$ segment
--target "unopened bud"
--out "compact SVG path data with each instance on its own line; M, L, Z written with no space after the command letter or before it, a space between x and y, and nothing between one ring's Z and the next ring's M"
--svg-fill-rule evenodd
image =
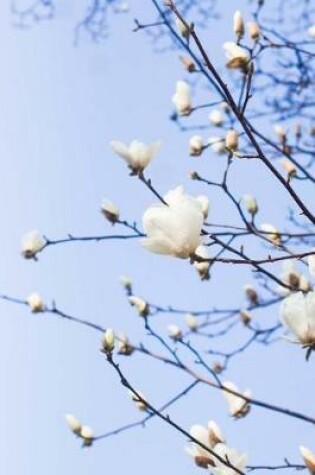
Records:
M137 394L136 395L133 391L129 390L129 394L130 394L132 400L135 404L139 410L143 411L147 410L147 404L146 399L143 394L139 391L136 391Z
M191 331L195 331L197 330L199 325L198 326L198 321L195 315L191 314L186 314L185 317L185 321L187 326Z
M257 292L253 286L249 284L248 284L244 286L244 291L247 298L251 304L256 305L258 304L258 296Z
M242 199L249 214L250 214L253 216L255 216L258 211L258 205L256 199L251 195L244 195L242 198Z
M125 288L128 293L132 291L132 286L133 282L132 281L129 277L123 276L121 277L120 278L120 282L124 288Z
M195 135L191 137L189 141L189 152L190 156L200 156L203 150L204 144L203 146L203 141L202 137L198 135Z
M101 207L101 211L104 216L109 222L113 224L116 223L119 219L119 210L116 205L115 205L111 202L107 200L103 200Z
M175 341L180 341L182 338L182 332L180 328L177 325L171 324L168 327L168 333L169 337Z
M261 229L265 235L266 234L267 234L267 238L271 240L276 246L279 246L281 243L281 237L278 230L277 229L274 225L267 223L263 223L265 224L261 224Z
M87 447L91 446L93 442L94 436L93 430L89 427L87 426L83 426L81 430L80 435L82 437L84 446Z
M300 452L302 457L304 461L306 466L311 474L312 475L314 475L315 473L315 454L310 451L310 450L303 446L300 446Z
M105 332L102 339L102 348L104 352L104 353L109 354L114 350L115 342L115 338L113 330L110 328L108 328Z
M133 295L128 298L131 305L135 307L138 312L140 316L145 317L149 314L149 306L146 301L139 297Z
M39 294L35 292L28 296L26 300L28 305L33 313L37 313L42 312L45 310L45 304L43 300Z
M190 73L195 71L196 70L196 66L193 60L188 56L180 56L180 59L185 69Z
M223 371L223 367L221 363L219 362L215 362L212 367L213 371L217 374L219 374Z
M118 342L117 345L117 353L125 356L129 356L133 353L134 349L126 335L125 335L122 334L117 337Z
M82 426L81 424L75 416L71 414L66 414L65 417L66 422L72 432L78 435L82 434L81 433Z
M242 310L240 313L240 318L243 324L246 326L250 323L252 318L250 314L250 313L245 310Z
M218 127L222 125L223 123L223 118L222 114L220 110L213 110L209 115L209 119L212 124Z
M193 172L189 172L189 178L193 180L199 179L200 177L196 171L191 171Z
M177 29L181 36L187 39L189 38L190 33L190 29L187 24L184 23L181 19L177 17L175 20L176 25Z
M282 159L280 162L288 177L290 178L295 177L297 173L297 169L295 165L290 160L286 159Z
M234 129L232 129L227 132L225 142L226 148L232 151L236 151L238 148L238 134L236 130Z
M260 30L259 25L255 22L248 22L247 27L248 25L248 32L251 39L255 40L255 41L259 39L260 35Z
M244 22L242 14L240 11L236 11L234 14L233 21L233 30L235 34L238 38L239 39L244 36L245 29L244 24Z

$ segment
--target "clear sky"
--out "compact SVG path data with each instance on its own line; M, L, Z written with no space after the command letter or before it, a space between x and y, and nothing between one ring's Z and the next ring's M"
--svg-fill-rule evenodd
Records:
M126 331L136 341L146 341L142 323L125 299L119 280L120 275L130 276L135 284L135 292L156 303L184 308L206 308L221 304L232 307L243 301L242 287L251 277L246 271L220 269L210 282L200 284L189 263L148 254L136 241L71 244L48 248L35 263L23 260L19 253L21 235L36 228L52 239L67 235L95 235L113 232L98 211L103 197L108 197L120 207L122 216L139 222L143 211L155 200L136 178L130 177L123 161L115 157L108 144L112 138L127 142L135 138L148 142L160 139L164 145L149 170L149 175L162 193L181 183L192 193L209 193L212 220L220 220L224 206L213 192L188 181L188 172L197 166L209 176L217 174L220 169L219 158L210 153L199 162L187 154L188 134L181 134L168 118L172 111L171 98L176 80L184 76L175 51L157 55L145 34L132 32L132 18L150 20L155 17L151 3L134 0L130 14L113 16L110 38L98 45L83 41L76 48L73 43L73 28L78 12L67 3L56 19L25 31L13 27L7 2L0 2L0 54L2 61L0 80L0 152L1 162L0 211L2 219L0 292L22 298L38 290L48 303L55 299L61 309L103 325ZM100 434L141 417L100 353L99 334L44 315L31 315L27 308L1 302L2 342L0 349L0 473L10 475L119 473L134 472L138 474L179 473L186 475L200 471L184 453L185 439L153 419L146 429L137 429L97 443L89 450L82 450L64 422L64 414L70 411ZM243 420L235 422L229 418L221 395L199 387L170 410L170 414L186 428L195 423L206 424L209 419L217 420L231 445L250 454L250 463L275 462L281 462L285 455L299 463L298 444L303 443L315 449L312 427L256 408ZM297 348L282 342L269 348L258 347L235 360L226 376L245 388L250 387L256 397L312 414L314 398L306 397L314 361L307 366ZM189 383L189 379L166 367L135 356L121 361L132 382L157 405L161 405ZM211 34L201 33L220 65L224 63L221 47L223 40L232 40L230 19L235 8L242 8L243 4L223 0L226 21L211 21ZM235 188L241 194L255 192L259 200L269 185L271 197L276 188L266 182L263 170L259 181L253 177L253 168L241 164L235 175ZM262 221L277 221L286 207L285 194L279 193L277 210L273 201L262 204ZM164 334L167 324L176 320L165 315L157 325ZM274 310L265 312L263 318L273 322L276 315Z

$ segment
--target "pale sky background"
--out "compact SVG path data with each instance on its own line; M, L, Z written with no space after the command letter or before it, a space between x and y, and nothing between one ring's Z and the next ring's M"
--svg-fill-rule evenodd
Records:
M245 303L241 287L251 279L246 270L219 268L210 282L200 283L189 263L146 253L136 241L71 244L48 248L36 262L25 261L19 254L21 235L36 228L53 240L71 233L75 235L95 235L113 232L98 211L104 196L118 204L123 218L140 221L142 213L155 199L136 179L130 177L124 163L111 152L108 143L112 138L128 142L135 138L148 142L161 139L164 145L147 172L162 193L179 184L184 184L189 192L209 195L213 222L231 216L217 194L187 180L188 171L196 168L209 177L218 175L220 158L209 152L201 160L187 155L188 134L181 134L168 118L172 111L171 98L176 80L185 77L175 52L154 54L146 34L131 32L134 17L150 21L156 17L151 3L134 0L130 14L113 16L110 38L100 45L83 42L76 48L73 44L73 28L79 13L68 2L56 19L25 31L14 28L6 0L0 4L0 55L2 59L0 82L0 150L1 163L0 210L2 219L0 292L22 298L37 290L49 302L55 299L59 308L102 325L125 331L137 342L145 339L141 320L127 303L119 281L121 274L133 278L136 293L156 303L184 308L204 309L216 305L233 306ZM99 352L99 334L45 315L31 315L27 308L1 302L2 342L0 349L0 473L7 475L129 473L145 474L178 473L188 475L201 472L184 453L185 438L157 420L152 420L146 429L137 429L97 443L89 450L83 450L64 422L64 414L70 411L99 434L142 417ZM300 442L315 450L314 429L309 425L255 407L245 420L234 421L229 418L225 402L219 393L200 386L170 410L170 415L187 429L194 423L206 424L209 419L217 420L231 446L249 453L251 464L281 463L286 455L293 462L300 463L298 448ZM244 389L250 387L257 398L314 415L314 398L309 386L314 380L314 358L306 365L302 352L284 342L268 348L255 347L232 363L226 375ZM131 359L121 359L121 365L132 383L157 405L161 405L189 382L187 376L134 355ZM253 192L261 202L261 222L270 221L280 226L287 203L285 193L277 193L264 172L244 162L236 165L234 189L240 194ZM220 65L224 64L222 41L233 39L230 22L234 9L243 7L244 3L224 0L221 4L227 17L222 23L211 20L211 33L201 33ZM277 315L276 307L261 314L267 322L274 322ZM164 335L167 324L176 320L164 314L158 324ZM206 349L209 342L200 340L200 348ZM199 115L206 118L208 110Z

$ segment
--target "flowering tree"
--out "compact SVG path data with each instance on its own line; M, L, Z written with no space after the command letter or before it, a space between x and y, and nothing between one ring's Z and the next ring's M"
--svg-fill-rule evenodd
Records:
M154 203L149 202L141 217L125 219L116 205L107 199L101 204L101 212L114 231L104 235L69 236L53 239L38 231L32 231L23 236L21 253L33 266L49 248L66 244L120 241L125 247L134 239L142 246L146 265L150 265L151 253L158 254L172 266L175 260L183 260L186 269L202 281L200 293L207 297L218 272L231 273L232 277L227 285L242 289L243 294L237 306L231 304L227 287L213 307L212 301L204 310L160 304L158 288L154 302L137 293L130 277L120 278L128 301L142 323L141 341L133 341L125 334L63 310L56 302L49 304L36 291L23 300L2 294L2 299L30 307L31 312L48 314L91 329L100 334L99 343L104 359L117 377L117 387L128 391L131 400L144 415L137 421L98 434L72 414L66 414L66 422L84 447L92 448L117 433L134 430L154 418L188 440L187 451L199 469L205 469L216 475L241 474L256 470L306 469L315 474L315 446L308 449L301 440L300 459L286 452L285 446L279 446L279 461L274 464L267 458L257 461L242 451L242 437L233 443L223 434L214 414L212 420L186 427L169 414L169 410L197 387L203 386L226 399L229 415L235 419L250 418L255 407L270 414L279 414L290 421L314 425L315 417L300 407L287 407L285 393L276 400L271 391L268 401L248 389L246 380L239 380L236 364L240 355L253 355L258 348L267 353L284 338L299 348L290 358L304 358L308 377L312 381L312 353L315 349L315 242L313 197L314 193L314 46L315 30L312 5L306 0L301 2L281 1L270 9L263 1L251 2L247 12L236 11L224 44L226 63L223 69L216 64L208 44L204 40L205 9L193 2L167 0L163 3L151 0L152 21L146 23L140 18L135 20L135 32L147 32L156 41L163 36L173 48L175 56L180 49L180 78L174 86L172 120L187 145L188 154L196 160L189 177L199 188L198 193L187 193L181 184L167 191L150 173L151 160L158 161L163 145L158 140L148 145L136 139L126 145L123 137L109 143L112 155L122 158L130 173L130 180L136 180L151 193ZM171 368L175 378L185 375L186 387L158 405L134 384L131 369L136 356ZM103 17L92 9L78 28L88 28L92 37L103 36ZM280 225L261 221L265 203L273 200ZM39 6L52 14L55 4L50 1L33 4L33 9ZM95 9L118 8L117 2L93 3ZM239 189L254 187L260 182L260 198ZM218 201L225 209L218 221L213 216ZM277 196L284 196L288 207L277 206ZM251 183L243 179L245 167L250 168ZM214 174L208 158L216 162ZM160 373L161 384L167 384Z

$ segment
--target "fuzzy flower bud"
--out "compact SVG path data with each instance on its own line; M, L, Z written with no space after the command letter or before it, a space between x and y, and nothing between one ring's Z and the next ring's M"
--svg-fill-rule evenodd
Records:
M303 446L299 446L300 452L305 464L311 474L312 475L314 475L315 473L315 454L310 451L310 450ZM314 36L315 38L315 33Z
M233 152L235 152L238 148L239 141L238 138L238 134L236 130L235 129L231 129L230 131L229 129L226 135L225 142L226 148Z
M209 272L210 266L210 262L209 260L205 261L201 261L195 260L194 265L194 266L198 272L201 279L202 280L209 280L210 276ZM195 254L196 256L201 258L202 259L209 259L210 257L208 249L206 246L201 245L196 249Z
M196 66L193 60L188 56L180 56L180 59L185 69L190 73L195 71L196 70Z
M137 311L140 316L145 317L149 314L149 306L146 301L139 297L133 295L128 297L128 299L131 305L135 307Z
M244 22L242 14L240 11L235 11L233 18L233 30L238 39L239 39L244 36L245 30Z
M260 227L263 232L267 237L274 245L279 246L281 243L281 237L279 234L279 232L276 227L271 224L267 223L263 223Z
M125 289L128 293L131 293L132 289L132 285L133 283L131 279L129 277L125 276L121 276L120 279L119 278L121 284Z
M74 415L70 414L66 414L65 417L66 422L72 432L78 435L80 435L82 427L81 423L78 420Z
M174 324L170 324L169 326L168 324L168 333L169 337L175 341L180 341L182 338L182 331L178 326Z
M253 305L257 305L258 303L258 295L256 289L250 284L246 284L244 287L244 291L247 298L249 302Z
M260 30L259 25L255 22L248 22L247 26L249 35L252 40L256 41L259 39L260 35Z
M182 37L188 39L190 34L190 29L180 18L176 17L175 21L176 27L178 31Z
M249 325L250 321L251 323L252 318L249 312L245 310L241 310L243 311L240 311L240 319L245 326Z
M198 326L198 321L195 315L189 313L185 315L185 322L187 326L191 331L195 331L197 330L199 325Z
M222 112L219 110L213 110L209 115L209 120L214 126L218 126L218 127L222 125L223 123L223 119Z
M87 447L91 446L93 442L94 436L93 430L90 427L86 426L82 426L81 432L80 435L82 437L84 446Z
M129 393L132 400L135 404L137 408L141 411L143 411L147 410L147 404L146 399L142 393L140 391L136 391L137 394L136 395L133 391L129 390Z
M187 82L181 80L176 82L175 94L173 95L172 100L173 103L176 109L176 112L180 115L189 115L192 107L191 104L190 88Z
M134 349L129 340L127 336L123 334L122 334L117 337L118 342L117 345L117 353L125 356L129 356L133 353Z
M189 152L190 156L200 156L203 150L204 144L203 146L203 141L202 137L198 135L195 135L191 137L189 141Z
M26 259L35 258L37 253L41 251L45 246L47 242L43 236L37 231L31 231L23 236L22 240L21 251L22 254Z
M282 159L280 162L284 170L287 174L288 178L290 178L295 177L297 173L297 169L295 165L290 160L286 159Z
M117 206L111 202L107 200L103 200L101 207L101 211L104 216L109 222L113 224L117 222L119 219L120 212Z
M258 211L258 205L256 199L251 195L250 195L247 194L242 197L242 201L243 201L246 208L247 212L253 216L255 216Z
M26 300L28 305L33 313L37 313L42 312L45 310L45 304L42 298L38 293L34 292L28 296Z
M102 349L105 354L111 354L114 349L115 345L115 338L113 330L110 328L108 328L105 332L102 339Z

